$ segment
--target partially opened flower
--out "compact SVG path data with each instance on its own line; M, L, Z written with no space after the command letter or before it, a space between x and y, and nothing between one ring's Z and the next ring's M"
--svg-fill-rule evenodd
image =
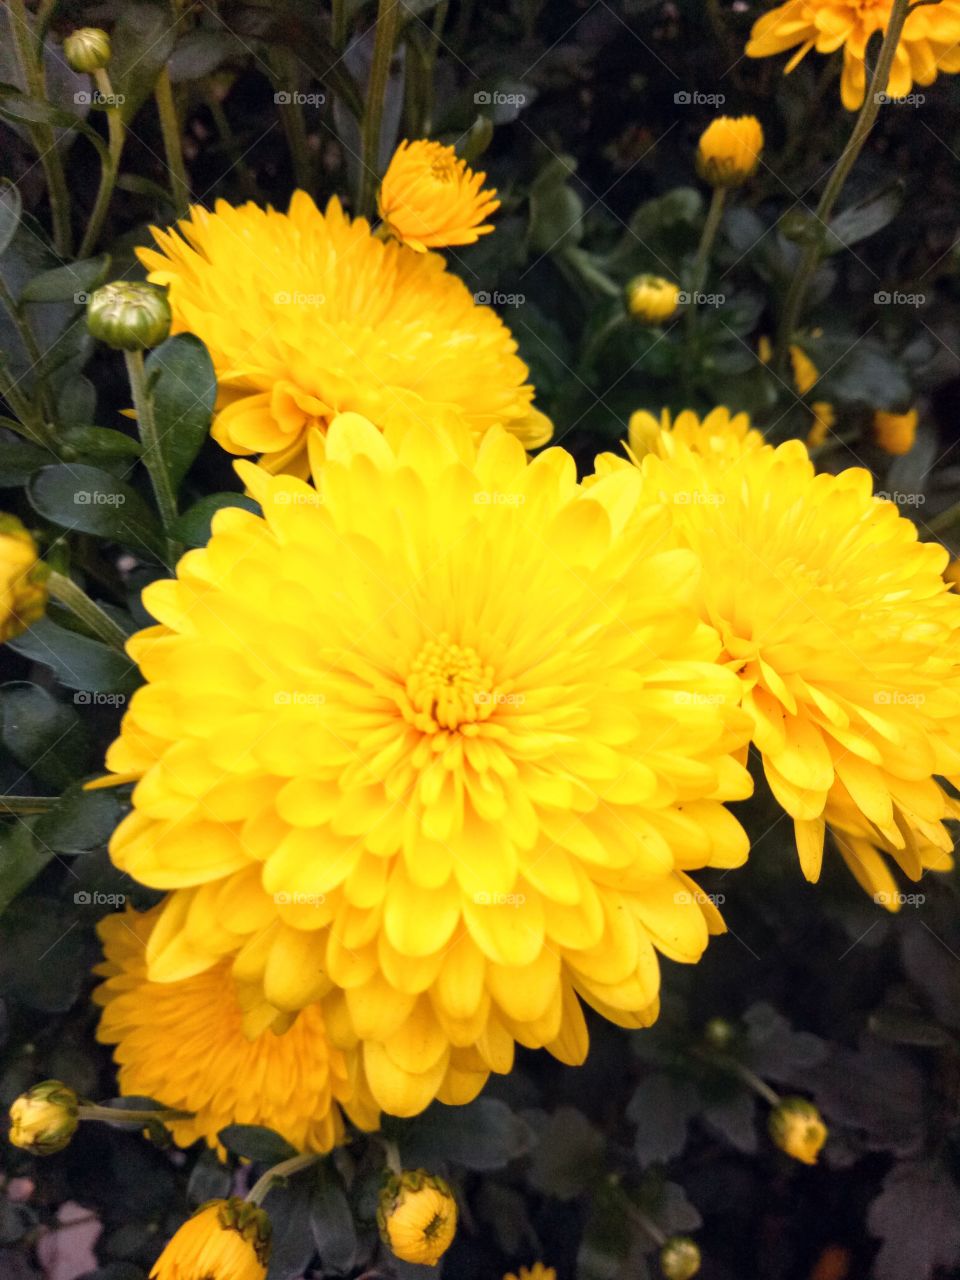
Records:
M129 642L147 682L133 697L107 766L138 785L110 848L115 862L142 882L174 891L149 940L150 977L167 983L203 972L240 948L233 971L285 1017L322 996L334 1040L360 1039L370 1090L385 1111L413 1115L433 1098L460 1103L475 1095L489 1072L510 1070L515 1041L581 1062L588 1043L578 996L623 1026L643 1026L657 1016L660 952L678 961L697 961L720 917L687 874L698 867L738 865L746 857L746 836L720 802L749 792L749 775L732 757L747 737L736 677L718 666L719 638L692 611L699 566L690 552L666 549L671 520L663 508L639 509L640 477L631 471L583 489L567 452L551 449L531 462L516 439L497 429L482 440L415 429L386 437L357 415L344 415L318 440L316 487L238 463L265 515L228 508L216 514L211 544L182 558L176 580L153 583L143 597L158 623Z
M422 253L430 249L470 244L494 229L486 219L501 206L495 189L484 189L486 173L473 171L451 146L428 140L405 141L398 146L383 179L378 198L379 212L391 234L414 250Z
M758 119L751 115L739 117L721 116L712 121L700 137L697 153L697 169L701 178L715 187L728 188L741 186L753 176L759 166L764 144L763 129Z
M377 1111L358 1076L358 1059L330 1045L320 1005L312 1004L298 1013L279 1035L268 1028L250 1038L243 1031L243 1011L227 960L183 981L164 984L148 981L145 949L159 912L156 908L142 915L130 910L105 917L97 927L104 945L105 961L96 971L106 979L93 993L94 1002L103 1008L96 1038L113 1046L123 1095L151 1097L174 1109L195 1112L194 1118L166 1120L178 1144L188 1146L200 1138L221 1151L217 1135L227 1125L238 1123L270 1127L300 1151L326 1152L344 1137L342 1107L363 1129L377 1127Z
M756 59L795 50L784 70L789 74L811 50L828 55L843 49L842 102L848 110L857 110L863 103L867 81L866 49L873 34L887 31L894 0L789 0L757 18L745 52ZM942 0L931 6L913 0L917 10L908 14L894 58L887 93L892 99L908 96L915 81L919 86L932 84L939 72L960 72L960 0Z
M743 706L753 720L753 734L772 793L793 819L802 868L811 881L819 877L826 824L836 825L840 847L861 882L882 902L892 883L879 852L890 853L912 879L926 867L948 867L953 842L944 822L960 812L938 779L960 779L960 602L941 577L948 558L942 546L919 542L915 525L889 503L873 498L870 473L859 469L818 476L801 442L742 449L739 457L699 452L674 439L643 459L642 471L649 498L670 503L679 544L695 551L703 563L700 591L702 615L723 637L722 660L743 682ZM604 459L599 470L615 471L618 463Z
M150 1280L265 1280L270 1255L272 1230L269 1218L261 1208L237 1198L209 1201L180 1227L165 1247L150 1273Z
M205 341L220 385L212 435L226 450L237 455L260 454L267 469L307 475L306 442L310 428L323 428L340 412L356 410L382 429L420 425L439 433L466 428L478 435L492 425L504 426L530 448L543 444L552 434L551 424L533 405L533 389L510 332L491 308L478 305L460 278L447 272L443 258L379 240L362 217L351 221L334 197L323 213L304 192L296 192L286 213L218 201L212 213L198 206L171 231L153 230L159 248L137 251L153 283L168 286L175 332L190 331Z
M435 1266L452 1243L456 1233L458 1215L456 1202L448 1185L444 1180L420 1170L403 1172L389 1178L380 1198L377 1218L382 1239L401 1260L422 1265Z

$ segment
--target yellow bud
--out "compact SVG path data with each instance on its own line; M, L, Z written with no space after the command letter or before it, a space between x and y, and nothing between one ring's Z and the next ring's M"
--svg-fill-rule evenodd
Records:
M751 178L758 168L764 144L763 128L755 116L731 117L721 116L710 124L700 138L697 155L697 170L701 178L713 186L727 188L740 186Z
M699 1273L701 1265L701 1253L695 1241L688 1237L674 1236L667 1240L660 1251L660 1268L666 1280L690 1280Z
M103 68L109 63L112 51L110 37L107 32L99 28L87 27L77 29L64 39L63 45L64 55L69 66L75 71L83 73L92 73Z
M892 413L877 411L874 416L874 435L877 444L889 454L899 456L909 452L915 441L919 418L918 412L915 408L903 414Z
M661 324L671 319L677 311L680 301L680 291L677 285L666 279L655 275L643 274L632 279L628 284L626 290L627 307L631 315L645 325L652 326Z
M39 559L36 543L31 535L15 516L0 515L0 643L4 643L22 633L43 615L47 601L46 579L49 571Z
M202 1206L178 1229L156 1261L149 1280L220 1280L264 1280L269 1262L272 1228L265 1210L236 1197L210 1201Z
M457 1206L449 1187L444 1180L420 1171L407 1171L389 1178L381 1195L377 1218L382 1239L401 1260L424 1265L436 1265L454 1239L457 1223Z
M815 1164L828 1135L828 1130L816 1106L808 1100L798 1097L786 1097L770 1113L769 1126L770 1136L777 1147L792 1158L808 1165Z
M130 351L142 350L157 346L168 336L172 320L171 309L165 291L148 283L117 281L103 286L94 292L87 304L87 325L91 335L114 349Z
M813 419L807 438L807 446L812 449L820 447L825 443L830 430L836 422L836 413L832 404L825 401L816 401L811 404Z
M15 1100L10 1109L11 1125L8 1138L13 1145L40 1156L55 1154L67 1146L78 1126L78 1099L76 1093L60 1081L48 1080L34 1086Z

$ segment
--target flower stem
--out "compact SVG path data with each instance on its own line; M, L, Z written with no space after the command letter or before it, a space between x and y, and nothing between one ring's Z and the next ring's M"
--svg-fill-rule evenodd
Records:
M849 138L824 190L815 213L818 233L807 246L788 289L779 328L773 363L774 371L783 374L789 357L789 350L811 280L819 264L825 234L838 197L874 126L880 107L880 96L887 90L892 65L910 5L910 0L894 0L892 9L876 66L867 89L863 106Z
M380 135L391 65L399 24L401 5L400 0L379 0L375 31L374 51L367 93L367 102L362 125L361 164L358 199L358 210L361 215L370 216L374 210L374 195L379 172Z
M31 413L31 421L28 425L38 432L41 438L40 442L50 446L50 432L43 414L51 412L51 399L43 371L43 353L41 352L34 333L23 313L19 304L2 277L0 277L0 302L9 314L17 330L31 365L31 369L36 372L36 384L38 392L38 407L35 413ZM4 393L9 399L8 388L4 386ZM11 406L15 406L12 399Z
M48 812L55 807L58 802L58 797L4 795L0 800L0 815L33 816Z
M276 1180L287 1178L317 1162L320 1157L315 1154L309 1153L292 1157L279 1163L266 1171L253 1186L245 1198L250 1204L261 1205Z
M193 1112L172 1109L138 1110L102 1106L97 1104L84 1102L79 1105L77 1113L80 1120L93 1120L111 1123L126 1123L147 1124L158 1121L193 1118Z
M183 158L180 127L176 111L168 69L164 65L157 79L154 90L154 97L157 106L167 165L170 172L172 198L177 216L182 217L187 213L190 202L190 185Z
M271 53L272 80L277 93L275 97L293 164L295 182L298 188L311 193L313 187L313 161L310 153L303 111L295 96L298 83L295 58L291 50L283 46L277 46Z
M154 416L152 398L147 388L143 355L141 351L129 351L124 354L143 449L142 457L150 478L164 530L168 535L167 549L171 562L179 558L180 548L178 543L169 537L169 531L177 517L177 505L176 498L162 454Z
M53 228L53 240L57 253L63 258L71 256L72 242L69 195L61 156L57 147L53 126L38 120L27 127L45 174ZM16 60L27 95L46 102L46 94L42 47L38 50L34 47L24 0L9 0L8 6Z
M51 596L67 607L74 616L98 639L104 643L123 651L127 640L126 632L70 578L54 570L50 570L47 579L47 586Z
M109 138L108 157L102 164L100 181L94 206L89 219L78 256L82 259L91 255L97 244L102 226L108 210L119 171L120 160L125 142L126 132L119 110L112 105L107 112ZM98 91L106 98L112 97L112 85L106 70L102 68L94 73Z
M690 289L691 299L688 306L685 322L688 338L695 332L697 320L697 297L702 291L707 275L709 260L724 210L727 189L716 185L713 190L711 201L698 248L690 279Z
M774 1090L753 1071L738 1060L730 1055L714 1052L704 1056L714 1065L737 1076L753 1091L774 1107L778 1106L781 1101L780 1095Z

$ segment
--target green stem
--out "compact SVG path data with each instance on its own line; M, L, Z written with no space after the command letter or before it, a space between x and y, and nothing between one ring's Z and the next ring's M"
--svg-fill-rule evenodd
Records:
M99 186L94 206L90 216L79 252L80 259L89 257L95 248L108 210L119 171L120 161L125 142L126 132L119 110L114 106L107 109L107 118L109 138L108 157L102 164ZM105 99L113 96L112 84L105 69L99 69L94 74L98 91Z
M309 192L313 190L313 165L302 107L295 99L298 83L295 55L287 47L277 46L272 51L270 57L273 83L277 93L277 105L294 168L294 176L297 187Z
M69 195L61 155L57 148L53 126L42 122L34 122L27 126L45 175L51 210L54 246L61 258L70 257L72 248L72 238ZM14 52L27 95L46 102L45 80L42 57L42 46L38 52L31 38L31 30L24 0L9 0L8 6L13 37Z
M880 107L879 97L887 90L893 61L910 5L910 0L895 0L877 63L866 92L863 106L852 132L823 192L815 214L818 223L817 234L805 248L800 264L791 281L784 304L773 362L774 371L784 376L789 355L789 351L810 283L820 261L824 236L839 195L874 126Z
M34 373L41 406L36 412L34 424L44 436L49 436L44 417L44 412L51 417L51 399L43 374L43 357L34 333L22 312L19 304L0 274L0 302L7 311L14 323L25 349ZM43 443L50 443L46 438Z
M4 815L27 816L34 816L48 812L55 807L58 802L58 797L4 795L0 799L0 814Z
M347 5L346 0L332 0L332 25L331 30L333 47L337 54L342 53L346 42L347 26Z
M194 1117L192 1112L172 1109L140 1110L108 1107L92 1103L84 1102L79 1105L77 1113L80 1120L93 1120L116 1124L134 1123L138 1124L147 1124L157 1121L188 1119Z
M59 456L53 446L51 434L40 411L20 389L6 366L5 360L0 354L0 392L19 421L19 430L22 435L36 445L50 449Z
M395 1142L384 1137L380 1137L384 1152L384 1161L391 1174L398 1176L402 1175L403 1167L399 1152L398 1146Z
M703 1055L713 1064L737 1076L753 1091L765 1100L772 1107L778 1106L781 1101L780 1095L755 1073L738 1060L726 1054L712 1053Z
M157 79L154 90L154 97L158 110L167 166L170 172L171 190L177 218L185 217L190 203L190 185L183 157L180 127L174 102L168 68L164 66Z
M691 298L685 318L685 324L689 340L695 332L697 323L697 296L702 292L707 276L710 258L723 215L726 197L726 189L717 185L713 190L711 201L701 236L690 278L690 290Z
M593 335L585 347L579 363L579 368L586 370L613 333L628 323L629 318L625 312L620 311L614 313Z
M162 454L154 415L152 398L147 390L143 355L141 351L128 352L124 353L142 447L142 459L149 474L162 524L167 535L167 551L172 563L179 558L181 548L178 543L169 537L169 531L177 517L177 501Z
M392 59L398 30L401 5L400 0L379 0L373 57L367 93L367 101L362 124L361 165L358 199L358 213L370 217L374 212L376 187L378 179L381 128Z
M52 569L47 577L47 585L50 595L68 608L89 632L104 643L123 651L128 637L120 626L70 578Z
M240 183L248 199L257 200L259 193L248 167L244 162L242 150L224 109L215 86L207 92L206 100L221 142L230 161L230 172L236 172Z
M245 1198L249 1203L260 1206L269 1192L275 1180L287 1178L317 1162L319 1158L316 1154L303 1154L288 1159L279 1163L266 1171L253 1186Z

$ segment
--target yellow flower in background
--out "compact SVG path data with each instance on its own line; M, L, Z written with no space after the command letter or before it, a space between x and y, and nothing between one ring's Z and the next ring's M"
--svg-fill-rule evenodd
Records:
M674 1236L667 1239L661 1248L659 1256L660 1269L665 1280L691 1280L700 1273L702 1259L699 1247L692 1238L684 1236Z
M952 559L944 571L944 578L953 588L960 589L960 559Z
M701 420L693 411L683 411L674 418L665 408L659 418L645 410L638 410L630 416L628 431L628 447L634 458L639 459L649 453L668 458L678 445L704 455L720 457L738 457L743 450L763 446L763 435L752 428L747 413L731 414L728 409L721 407L713 410Z
M789 352L795 390L800 397L807 397L820 380L819 370L811 358L799 344L790 344ZM810 403L812 418L806 441L809 448L814 449L823 445L837 420L837 413L829 401L818 400ZM766 336L761 336L758 347L758 354L762 364L769 364L773 354L772 345ZM819 336L821 331L817 330L813 336Z
M446 1181L419 1170L405 1172L390 1178L380 1198L377 1218L381 1237L397 1257L404 1261L422 1265L435 1266L452 1243L456 1233L458 1215L456 1202Z
M694 963L722 921L686 873L701 867L739 865L748 851L743 831L721 803L748 794L750 778L732 756L747 739L736 677L716 664L720 641L693 613L699 568L691 553L666 548L671 519L663 508L639 509L640 477L632 470L582 488L571 455L555 448L530 461L517 440L499 429L482 440L412 429L395 438L348 414L317 439L316 487L238 463L265 516L229 508L216 514L212 542L181 559L176 579L147 587L145 606L160 622L128 643L148 683L135 693L106 763L120 779L136 780L133 808L110 843L115 863L146 884L173 890L146 949L152 980L179 981L238 951L233 972L242 986L257 986L282 1018L321 997L335 1042L363 1041L364 1070L377 1103L391 1114L415 1114L432 1100L469 1101L490 1073L511 1070L515 1040L579 1063L588 1049L580 998L622 1026L647 1025L658 1013L659 953Z
M807 1165L815 1165L828 1136L828 1130L817 1107L803 1097L786 1097L771 1111L768 1128L771 1138L777 1147L792 1158Z
M675 315L680 303L680 290L676 284L662 277L651 275L639 275L629 282L626 291L627 307L631 315L645 325L659 325L670 319Z
M759 58L796 50L785 67L785 74L793 70L811 49L827 55L843 49L841 92L843 104L848 110L857 110L863 103L867 81L866 52L872 35L886 30L893 7L893 0L788 0L756 20L746 50L747 56ZM892 99L908 96L914 84L932 85L939 72L960 72L960 0L941 0L931 7L916 0L917 10L908 14L892 67L887 93Z
M217 1135L227 1124L254 1124L273 1129L300 1151L326 1152L343 1139L344 1129L341 1105L362 1129L377 1128L378 1114L358 1077L358 1055L346 1055L329 1043L320 1005L312 1004L299 1013L281 1035L267 1030L249 1040L242 1029L243 1014L227 960L179 983L158 984L147 980L146 948L160 909L141 914L131 910L105 917L98 926L106 960L95 971L106 979L92 994L102 1011L96 1038L113 1046L122 1095L151 1097L174 1109L195 1112L194 1118L166 1121L179 1145L188 1146L200 1138L222 1152Z
M741 186L754 175L759 165L764 144L764 136L761 124L754 115L738 117L719 116L706 128L699 141L697 155L697 171L701 178L712 186L725 188Z
M236 208L220 200L212 213L196 205L175 230L153 230L159 249L137 250L152 282L168 286L175 332L190 331L202 339L210 352L220 385L213 437L233 455L260 454L267 469L307 475L306 442L310 428L324 428L337 413L356 410L382 429L419 425L440 433L466 428L478 435L494 424L505 427L531 449L548 441L552 424L532 406L534 393L510 332L491 308L479 305L439 255L423 254L373 235L365 219L349 219L335 197L322 213L304 192L296 192L287 214L247 204Z
M841 850L860 881L878 899L892 890L881 852L891 855L913 880L927 867L948 867L953 840L943 822L960 814L938 780L960 778L960 602L941 577L948 557L942 546L918 541L916 526L891 504L873 498L870 473L859 469L818 476L801 442L743 450L740 458L696 452L676 440L641 461L648 499L669 502L679 543L702 560L701 605L703 616L723 637L723 661L743 682L743 705L753 721L753 738L774 796L793 819L801 864L808 880L819 878L826 824L836 824ZM613 471L618 464L603 458L597 471Z
M378 197L379 212L391 234L415 251L422 253L429 249L470 244L494 229L486 219L501 206L495 189L483 189L486 173L472 171L463 159L458 158L454 148L435 141L421 140L411 142L404 140L398 147L383 178Z
M238 1198L215 1200L204 1205L178 1229L161 1254L150 1273L150 1280L265 1280L271 1245L271 1224L268 1216L262 1209Z
M0 514L0 643L5 643L21 634L43 615L47 604L46 567L39 559L37 546L32 536L15 516Z
M874 436L877 444L888 453L895 456L902 456L909 452L913 447L919 422L919 412L914 408L902 414L877 411L874 416Z
M530 1268L522 1266L518 1269L518 1273L506 1273L501 1280L556 1280L557 1273L555 1269L547 1266L540 1261L535 1261Z
M79 1124L78 1098L74 1090L58 1080L48 1080L35 1085L14 1100L9 1112L11 1122L8 1137L12 1145L40 1156L52 1155L62 1150L69 1144Z

